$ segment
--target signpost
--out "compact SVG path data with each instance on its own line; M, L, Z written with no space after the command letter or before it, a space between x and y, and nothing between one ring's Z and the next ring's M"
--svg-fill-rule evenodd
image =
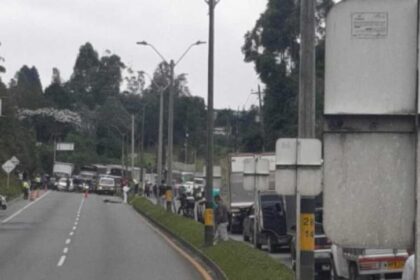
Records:
M16 165L10 160L8 160L2 165L2 169L7 173L7 188L9 188L10 184L10 173L15 169Z
M74 143L67 143L61 142L63 143L57 143L56 146L56 151L74 151Z
M322 183L322 145L320 140L307 138L282 138L277 140L276 145L276 192L282 195L296 195L296 272L301 271L301 252L313 252L314 248L314 224L315 226L314 214L310 211L306 211L305 205L301 204L301 196L314 197L321 193Z

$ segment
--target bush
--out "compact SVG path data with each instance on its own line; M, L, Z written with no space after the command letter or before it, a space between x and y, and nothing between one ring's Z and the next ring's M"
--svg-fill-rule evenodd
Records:
M22 194L22 189L21 185L19 181L16 177L12 176L10 176L10 185L8 189L7 184L7 177L5 176L0 176L0 195L6 196L6 197L8 201L13 199L17 197Z
M148 200L142 197L136 197L132 202L133 206L136 210L166 227L174 234L195 247L219 266L225 273L230 280L252 280L256 279L263 280L269 280L273 279L286 280L293 279L293 274L287 267L282 264L277 262L262 251L256 250L241 242L230 240L226 242L221 242L217 245L209 248L204 247L204 226L196 221L174 214L168 212L160 206L156 206Z

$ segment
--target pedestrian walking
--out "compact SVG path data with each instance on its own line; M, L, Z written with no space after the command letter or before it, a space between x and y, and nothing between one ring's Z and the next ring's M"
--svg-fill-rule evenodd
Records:
M25 180L24 182L23 180L23 192L24 198L25 200L29 199L30 187L29 183Z
M402 280L414 280L415 266L415 257L414 250L410 249L407 250L407 251L409 255L408 259L406 261L403 272L402 276Z
M125 186L124 184L122 191L123 189L123 197L124 203L127 203L128 201L128 193L130 190L130 189L127 184Z
M162 180L161 185L159 185L158 194L158 200L160 205L164 206L166 190L165 181L166 180Z
M216 195L215 198L215 202L216 204L214 214L215 218L216 230L214 238L214 245L215 243L216 245L219 240L226 241L228 240L228 234L227 230L228 224L228 210L222 199L220 195Z

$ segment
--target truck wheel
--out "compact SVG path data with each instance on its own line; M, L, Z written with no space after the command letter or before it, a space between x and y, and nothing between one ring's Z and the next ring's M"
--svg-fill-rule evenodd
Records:
M272 237L269 236L267 240L267 245L269 253L275 253L276 249L275 245L273 243Z
M249 242L250 239L249 236L247 236L245 232L244 230L242 236L243 234L243 241L248 242Z
M254 247L254 248L259 249L263 248L262 247L262 244L258 242L258 237L255 239L253 234L252 239Z
M350 264L349 262L349 280L360 280L361 278L359 277L358 268L357 270L357 265L355 263L351 262Z

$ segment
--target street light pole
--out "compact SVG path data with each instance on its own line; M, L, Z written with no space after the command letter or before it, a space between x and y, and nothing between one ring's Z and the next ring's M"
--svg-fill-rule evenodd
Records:
M199 41L192 43L180 57L176 62L172 60L168 63L164 56L151 44L145 41L141 41L136 43L139 45L150 46L160 57L165 63L169 65L170 69L169 101L168 107L169 105L168 112L169 112L168 117L168 140L167 163L168 167L167 180L168 186L172 187L172 170L173 148L173 129L174 107L174 97L175 91L174 86L174 70L176 66L182 60L192 47L206 43L204 41ZM163 118L163 111L162 109L161 114Z
M214 140L213 137L214 123L213 114L214 68L214 9L219 0L205 0L209 7L209 38L208 61L208 87L207 122L207 148L206 171L206 184L205 191L206 205L204 221L205 219L205 227L204 238L206 246L213 246L214 232L213 205L213 144Z

